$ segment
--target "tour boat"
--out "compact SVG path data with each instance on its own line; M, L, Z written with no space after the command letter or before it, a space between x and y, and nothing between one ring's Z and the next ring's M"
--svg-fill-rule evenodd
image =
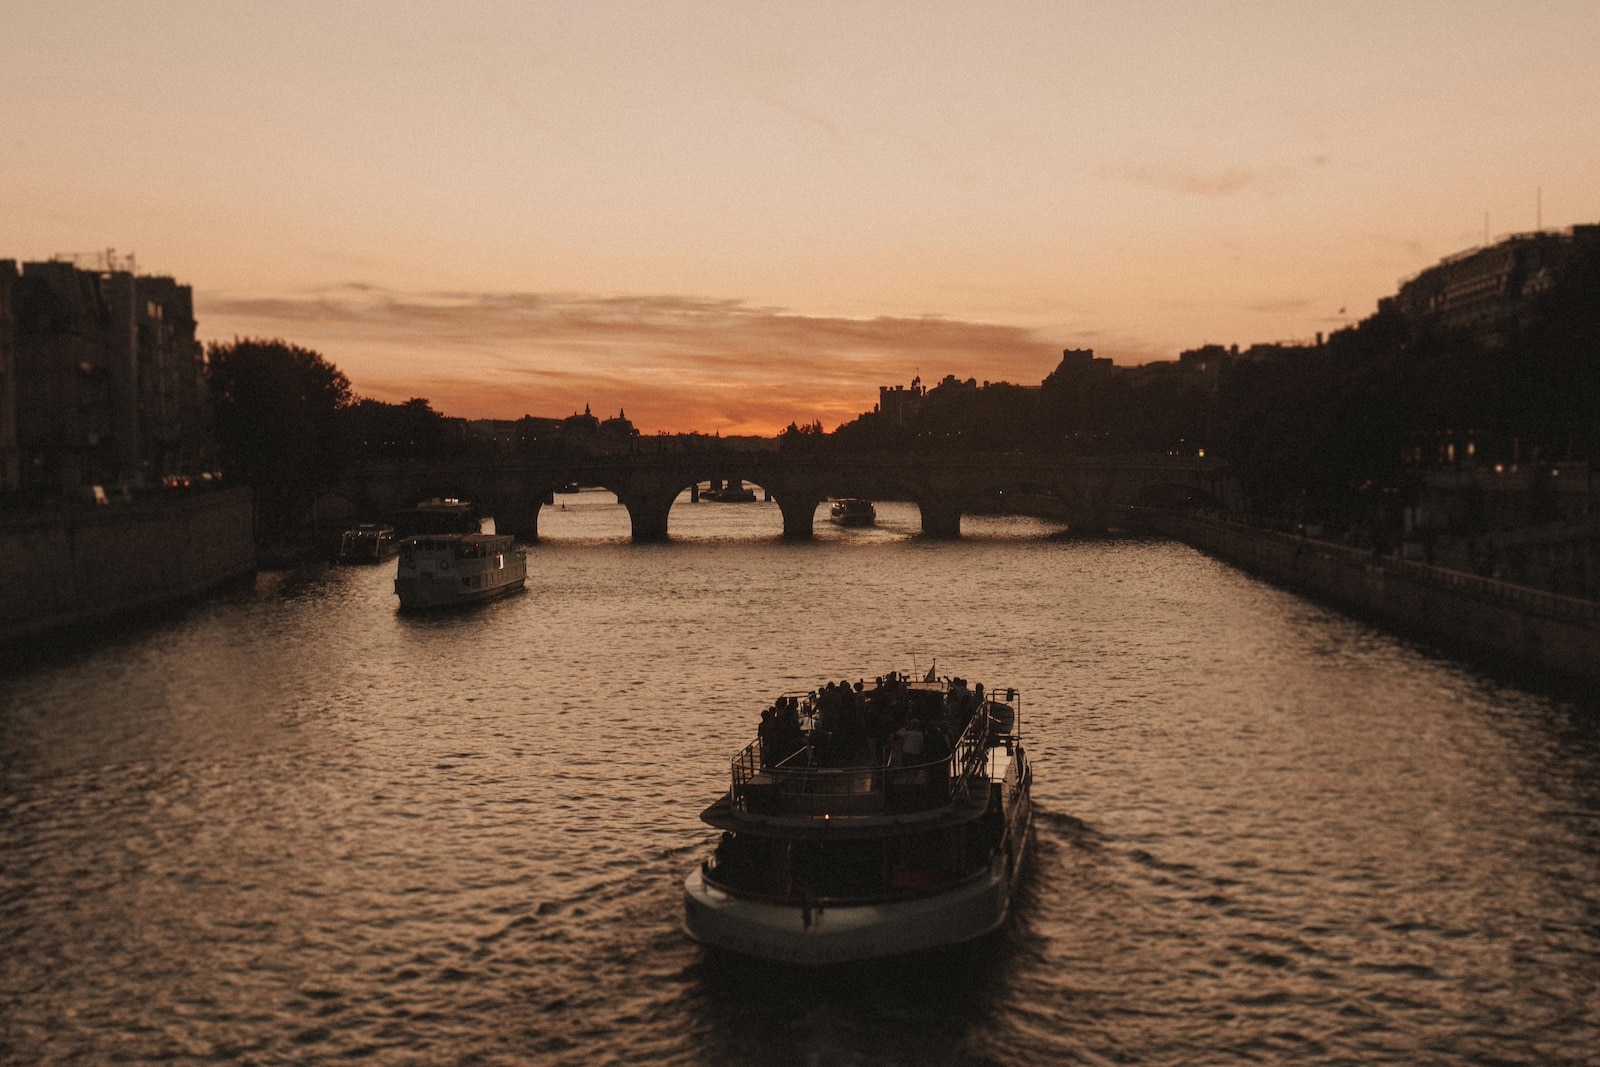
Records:
M392 526L364 523L347 529L343 532L337 558L340 563L378 563L393 557L399 550L399 542Z
M873 503L868 500L853 498L843 498L833 502L830 509L830 521L843 526L871 526L875 524L876 512Z
M395 585L401 608L406 610L441 608L483 601L524 588L526 576L525 554L510 535L476 534L439 534L405 538L401 545Z
M826 965L896 956L968 942L998 929L1009 916L1029 841L1031 772L1020 737L1020 698L1014 688L988 694L947 681L910 681L893 675L874 688L844 689L781 698L775 708L790 712L789 726L768 728L732 760L730 791L701 814L703 821L724 832L713 856L685 878L685 928L692 938L712 948L797 965ZM920 727L931 723L950 724L946 733ZM885 722L902 728L885 736ZM840 710L842 692L853 706Z

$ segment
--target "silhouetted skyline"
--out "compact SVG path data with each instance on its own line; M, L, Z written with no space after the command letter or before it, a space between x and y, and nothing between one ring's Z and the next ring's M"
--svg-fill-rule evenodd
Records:
M25 260L115 246L149 269L194 283L201 339L281 335L327 354L363 394L393 401L421 394L466 417L625 406L643 431L772 432L798 415L842 422L883 382L948 374L1037 382L1063 347L1091 347L1125 365L1164 358L1200 344L1306 339L1367 315L1400 279L1489 236L1600 219L1600 148L1573 126L1600 103L1600 11L1585 3L1497 3L1200 11L1110 4L911 9L877 4L823 12L738 5L556 8L123 9L68 4L12 13L0 56L11 75L4 119L6 254Z

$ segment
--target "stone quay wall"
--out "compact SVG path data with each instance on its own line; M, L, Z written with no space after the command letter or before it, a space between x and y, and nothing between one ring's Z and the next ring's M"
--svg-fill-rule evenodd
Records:
M1338 544L1202 517L1142 508L1128 510L1129 525L1171 536L1220 559L1279 584L1329 600L1488 661L1551 672L1592 683L1600 682L1600 602L1555 594L1426 564L1379 555Z
M198 595L226 581L252 573L255 568L252 494L241 488L141 500L123 505L76 507L66 511L0 516L0 642L71 625L99 621L116 615Z

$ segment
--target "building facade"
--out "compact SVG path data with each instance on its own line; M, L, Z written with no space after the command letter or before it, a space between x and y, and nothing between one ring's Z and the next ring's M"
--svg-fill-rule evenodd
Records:
M1532 298L1555 284L1578 247L1600 243L1600 225L1578 225L1561 232L1543 232L1513 235L1493 244L1456 254L1402 283L1396 295L1380 300L1380 310L1397 310L1413 320L1470 333L1490 343L1505 331L1519 326Z
M0 260L0 493L8 493L17 489L20 483L20 469L17 449L16 420L17 415L12 296L18 274L15 260Z
M196 337L191 288L166 277L139 276L130 270L87 270L67 261L17 263L0 260L0 456L5 488L49 496L92 485L142 486L211 469L215 464L202 347Z

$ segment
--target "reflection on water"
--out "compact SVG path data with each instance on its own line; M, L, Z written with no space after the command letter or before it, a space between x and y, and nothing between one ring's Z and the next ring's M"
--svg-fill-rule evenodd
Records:
M11 666L0 687L0 1061L137 1060L786 1064L1124 1062L1592 1062L1600 1040L1600 744L1594 711L1516 690L1250 579L1183 547L1159 541L1056 542L1033 520L969 519L958 545L919 541L915 507L886 503L873 530L818 525L816 544L784 545L775 504L683 504L673 511L671 546L629 546L626 517L607 494L585 492L544 510L527 593L447 616L397 615L390 566L278 575L98 644ZM696 816L726 785L726 759L751 737L761 705L778 691L929 662L1021 689L1036 774L1037 840L1017 922L993 940L930 960L811 975L705 954L679 931L679 881L715 838Z

